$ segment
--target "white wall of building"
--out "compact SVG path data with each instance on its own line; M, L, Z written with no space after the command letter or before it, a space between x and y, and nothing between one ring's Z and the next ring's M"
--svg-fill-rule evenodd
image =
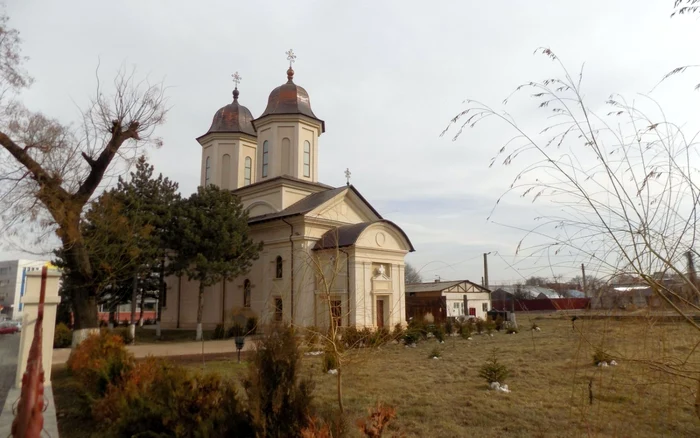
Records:
M25 268L28 270L38 270L43 266L50 262L46 261L40 261L20 259L18 260L0 261L0 305L4 307L0 318L19 320L22 316L22 305L20 300L24 292L24 286L26 282L24 276Z

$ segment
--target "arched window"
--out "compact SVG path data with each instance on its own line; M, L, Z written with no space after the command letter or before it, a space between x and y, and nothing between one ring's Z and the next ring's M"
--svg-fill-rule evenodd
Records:
M231 163L231 157L229 154L225 154L222 156L221 173L221 182L220 187L224 189L230 189Z
M269 146L267 139L263 144L262 161L262 178L267 177L268 174Z
M252 161L250 157L246 157L245 159L244 176L244 187L245 185L249 185L251 184L252 170Z
M246 307L251 307L251 285L250 280L246 279L244 282L244 286L243 287L244 291L243 298L243 306Z
M206 157L205 168L205 186L209 185L210 184L211 174L211 168L210 157Z
M276 270L275 275L276 273L275 278L280 279L283 277L283 260L281 256L277 256L275 264Z
M311 157L311 147L309 141L305 141L304 145L303 166L303 175L306 177L310 177Z

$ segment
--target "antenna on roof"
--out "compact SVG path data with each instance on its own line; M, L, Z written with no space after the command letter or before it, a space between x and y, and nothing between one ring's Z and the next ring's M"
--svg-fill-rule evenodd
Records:
M346 185L349 186L350 184L351 173L347 167L344 173L345 173L346 181Z

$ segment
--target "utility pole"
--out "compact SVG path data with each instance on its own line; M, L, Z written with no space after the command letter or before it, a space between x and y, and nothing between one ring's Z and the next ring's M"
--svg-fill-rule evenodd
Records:
M484 262L484 287L489 290L488 268L487 255L489 253L485 253L483 254Z
M587 288L586 278L585 271L585 267L583 263L581 265L582 276L583 288L584 295L588 298L589 296Z

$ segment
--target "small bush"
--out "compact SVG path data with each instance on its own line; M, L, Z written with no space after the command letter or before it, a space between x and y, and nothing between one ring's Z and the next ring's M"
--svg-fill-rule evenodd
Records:
M394 327L394 331L393 331L392 335L395 340L400 340L403 336L405 331L401 323L397 323Z
M223 324L217 324L217 325L214 330L212 335L212 339L224 339L226 334L226 331Z
M445 323L445 331L447 336L451 336L455 331L455 326L454 322L452 318L447 318L446 322Z
M492 318L488 316L484 324L484 330L485 328L487 334L492 334L492 333L496 327L496 325Z
M342 335L343 342L350 348L354 348L359 347L362 337L361 333L357 329L356 327L352 326L343 330Z
M460 334L464 339L471 337L473 331L472 324L466 323L462 323L460 327Z
M498 361L497 353L494 351L491 358L487 360L486 364L481 367L479 372L479 376L485 379L489 384L493 382L498 382L502 385L506 379L507 379L510 373L506 366Z
M378 402L375 408L369 410L369 416L365 419L359 420L357 424L363 436L368 437L377 438L382 436L384 430L390 421L396 417L396 409L388 405L385 405L380 402Z
M597 365L602 362L606 362L608 363L614 359L612 356L603 350L597 347L593 355L593 361L594 365Z
M232 326L228 329L227 333L227 337L230 338L246 335L243 327L242 325L236 322L232 324Z
M212 373L202 374L192 373L185 368L160 359L149 358L139 363L115 385L111 385L104 399L100 400L93 405L93 417L105 429L102 435L118 437L127 436L157 436L180 437L207 436L230 436L234 435L253 436L254 432L250 417L239 401L235 383Z
M500 332L504 327L504 320L500 314L499 314L496 319L495 322L495 326L496 330Z
M444 342L445 338L445 330L443 326L439 325L437 325L433 330L433 334L438 342Z
M70 347L72 343L72 331L63 323L58 323L55 327L54 339L53 344L53 348L63 348Z
M329 348L324 351L324 355L322 357L322 369L325 374L330 370L334 369L338 369L338 364L337 357L333 350Z
M252 317L248 317L246 321L246 325L245 329L246 335L252 335L256 333L257 331L258 321L257 317L251 316Z
M513 326L509 326L506 330L506 333L509 334L515 334L519 333L519 329L518 328Z
M437 357L437 358L441 357L441 352L439 348L438 347L434 347L429 356L429 358L433 358Z
M130 344L133 340L130 334L129 328L128 325L125 327L116 327L110 331L105 329L104 332L110 333L110 332L114 335L119 336L124 344Z
M482 334L485 330L485 321L481 318L476 318L475 323L476 332L479 334Z
M319 343L320 337L320 332L318 328L314 326L306 328L305 337L305 339L306 343L310 346L314 346Z
M533 322L531 325L531 330L536 331L540 329L540 328L536 322Z
M251 365L248 378L244 382L252 420L256 428L256 436L285 437L299 436L302 430L310 426L311 405L314 386L312 379L300 379L301 355L294 331L289 327L275 327L272 332L260 340Z
M106 392L110 384L116 383L123 375L131 370L134 362L133 357L126 349L122 337L106 332L102 332L88 337L73 350L67 362L67 367L81 387L85 396L91 399L102 397Z
M422 336L419 331L418 331L414 329L410 329L405 332L404 336L404 340L406 345L410 345L418 342L422 337Z
M372 347L378 347L383 345L387 343L391 338L391 334L388 328L382 327L373 332L368 341L365 345Z

